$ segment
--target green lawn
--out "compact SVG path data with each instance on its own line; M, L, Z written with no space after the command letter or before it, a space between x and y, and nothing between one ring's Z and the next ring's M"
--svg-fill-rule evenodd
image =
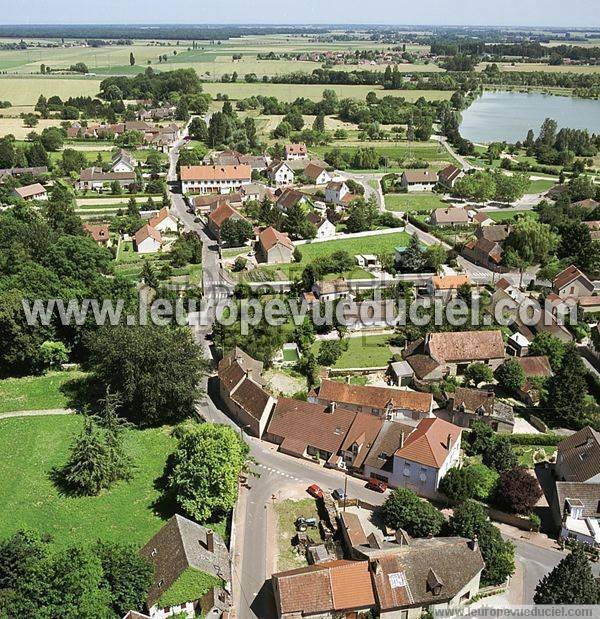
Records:
M62 386L85 375L83 372L75 371L67 372L48 372L46 375L20 378L9 378L0 381L0 414L13 411L28 410L38 410L64 408L68 406L67 398L61 391Z
M533 193L533 194L546 192L557 184L552 180L543 180L532 180L527 188L526 193Z
M394 211L410 212L421 211L430 211L449 206L441 200L437 193L427 192L425 193L411 193L389 194L385 194L385 205L387 210Z
M388 343L390 335L371 335L351 338L347 339L348 347L338 360L334 367L339 368L374 367L385 367L393 355ZM312 348L317 355L320 343L316 342Z
M57 546L92 542L99 539L133 543L141 546L162 526L171 513L165 513L163 518L158 515L155 504L161 494L154 484L162 475L169 454L174 450L175 444L168 428L127 431L126 448L136 466L131 482L122 482L97 497L66 497L55 487L50 478L52 469L63 465L67 459L70 446L83 425L82 417L75 415L64 416L15 418L0 420L0 449L3 456L3 473L0 477L0 500L5 514L11 516L0 519L0 540L23 528L32 528L52 536Z
M537 212L531 211L523 211L507 209L504 209L496 211L487 211L485 214L495 221L499 222L502 221L512 221L516 218L520 216L529 218L534 219L538 219L539 216Z
M512 445L517 455L519 465L528 468L533 469L536 462L548 459L556 452L556 446L554 445L547 446L531 445L530 446L524 445ZM536 455L535 461L534 459L534 455Z
M275 503L275 508L278 518L278 563L277 567L279 571L306 566L307 562L303 554L297 554L292 544L292 540L296 534L295 522L298 517L310 518L313 517L319 520L319 516L316 501L310 498L299 500L293 500L289 499ZM310 528L306 531L315 542L320 542L320 537L318 528Z

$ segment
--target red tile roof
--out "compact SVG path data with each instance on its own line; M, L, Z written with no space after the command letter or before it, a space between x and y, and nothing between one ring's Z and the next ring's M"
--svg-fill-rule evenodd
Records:
M224 165L220 166L212 165L198 166L200 165L190 166L182 166L180 169L180 176L181 180L188 181L217 180L251 180L251 166L244 164L239 165Z
M441 332L429 334L427 345L429 354L435 359L441 362L466 362L504 358L504 345L501 330L487 331Z
M428 418L420 421L417 427L406 439L403 446L396 451L396 456L431 467L440 468L449 454L448 437L451 437L451 448L460 438L462 430L457 426L439 418Z
M291 250L295 249L293 243L289 238L287 234L278 231L274 227L270 226L262 231L259 235L259 241L265 251L268 251L280 243Z
M159 243L162 243L162 237L159 231L147 224L135 233L134 237L136 245L138 245L149 238L152 238Z

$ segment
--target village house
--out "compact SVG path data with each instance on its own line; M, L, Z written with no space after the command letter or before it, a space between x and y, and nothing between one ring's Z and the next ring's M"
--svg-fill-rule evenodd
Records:
M500 243L506 240L510 233L511 227L505 224L496 224L488 226L481 226L475 230L475 235L477 239L484 239L496 243Z
M455 184L464 174L463 170L453 165L449 165L437 173L437 179L438 183L444 187L449 189L453 188Z
M33 184L20 187L15 187L13 190L13 194L26 201L32 201L36 200L41 201L45 201L49 198L46 190L42 184L38 183Z
M158 252L162 246L162 237L159 231L147 224L146 224L134 234L134 242L136 250L139 254L144 254Z
M198 613L206 616L213 611L221 613L229 610L231 603L231 565L228 549L220 535L211 530L188 519L176 514L154 535L140 551L140 555L149 561L154 569L153 580L148 592L146 603L151 619L164 619L174 615L192 618ZM213 596L209 596L210 604L203 603L204 599L186 599L184 594L179 604L167 607L161 606L161 597L174 585L181 575L190 570L212 576L222 583Z
M469 216L467 210L461 207L450 207L446 208L439 208L434 210L430 218L430 224L441 227L448 226L454 226L469 225Z
M431 296L446 303L451 299L457 297L458 289L462 286L470 286L471 282L469 276L465 274L460 275L452 275L442 276L434 275L428 283L428 291Z
M591 211L594 210L600 206L600 202L590 198L578 201L571 204L571 207L575 208L579 208L586 209Z
M83 226L84 231L91 236L94 241L99 245L104 246L109 246L110 243L109 226L108 224L92 224L84 223Z
M192 197L188 198L195 212L206 213L214 211L219 206L224 203L228 203L235 208L241 207L243 203L241 193L233 192L232 193L220 194L214 194L195 195Z
M251 200L261 202L266 199L271 202L275 202L276 198L271 189L267 186L258 182L246 185L242 188L241 201L244 203Z
M257 260L269 264L286 264L291 262L293 258L294 246L293 242L289 239L288 235L279 231L272 227L268 227L259 233L257 245L256 249L257 253Z
M223 202L213 211L208 215L207 222L207 226L213 237L217 240L221 241L221 229L224 223L230 219L235 220L245 220L245 217L235 209L227 202Z
M267 176L270 181L279 186L284 185L289 185L294 183L294 171L290 168L284 160L280 162L273 162L267 169Z
M437 174L427 169L415 169L413 170L405 170L402 175L401 180L401 186L410 192L420 192L433 190L438 181Z
M352 301L345 302L340 311L343 310L341 318L342 323L351 331L379 330L392 328L397 325L399 316L398 305L393 299L383 299L376 301L365 300L356 302Z
M410 432L405 432L406 424L398 424L403 426L398 437L398 428L389 425L386 430L398 438L398 442L394 444L390 450L384 453L387 457L383 458L376 441L364 463L363 476L368 479L372 478L384 481L391 487L409 488L421 496L437 499L439 484L448 471L460 465L460 456L462 428L437 417L429 417L421 420L416 427L409 426Z
M263 363L255 360L237 346L220 361L218 367L219 389L220 397L228 413L245 432L261 439L276 401L264 388L264 382L262 378Z
M546 356L523 356L515 359L523 370L525 377L525 382L518 391L519 397L524 400L527 404L532 405L538 403L541 397L541 391L540 384L548 380L553 374L548 357Z
M481 575L485 565L477 540L458 537L412 538L404 531L398 530L392 539L384 539L376 532L369 534L367 542L352 548L358 560L369 560L370 568L378 615L382 619L420 619L425 613L448 612L466 604L479 593Z
M345 203L344 200L347 196L351 195L348 185L343 181L330 181L325 188L325 202L330 204L341 205Z
M486 213L481 211L474 215L473 219L473 223L483 227L494 225L495 221Z
M464 246L462 252L464 256L480 265L495 271L503 272L508 270L502 266L503 248L501 243L492 241L485 238L480 238L467 242Z
M336 226L326 217L321 216L318 212L312 211L307 216L307 220L315 226L316 230L316 239L325 239L334 237L336 233Z
M437 414L452 423L461 427L471 428L476 421L485 423L497 432L512 433L514 429L514 418L513 407L498 400L493 391L489 391L462 387L457 387L454 393L448 393L445 411Z
M100 191L110 186L113 182L117 182L122 189L127 189L136 182L136 177L134 172L104 172L101 167L92 166L81 171L79 179L75 184L76 189L81 191L90 190Z
M462 371L472 362L482 362L488 364L494 371L505 359L504 344L501 331L496 330L488 331L473 331L429 333L425 341L425 349L431 357L448 366L451 376Z
M285 188L278 190L279 194L277 197L277 206L282 212L286 213L291 209L296 206L310 205L310 200L308 196L299 190L293 188L285 187Z
M552 487L544 487L554 522L561 538L574 540L594 546L600 546L600 433L587 426L558 443L556 462L552 469L554 482Z
M312 292L320 302L327 302L336 301L340 299L351 299L352 297L348 283L343 279L335 279L333 280L324 280L315 282L312 287Z
M327 169L315 163L311 162L306 167L304 170L304 174L308 181L315 185L321 185L329 183L332 179L332 178Z
M571 265L556 275L552 283L553 290L562 300L571 299L577 300L581 297L591 296L594 291L594 285L584 273L574 265Z
M211 155L205 158L206 163L217 165L249 165L253 170L262 171L268 167L269 161L265 155L245 155L235 150L226 150Z
M285 156L286 160L306 159L308 157L306 144L302 143L293 143L285 145Z
M368 561L337 560L273 574L271 580L275 601L277 617L281 619L299 619L303 617L312 617L320 619L336 619L340 617L360 617L359 613L369 611L375 607L375 601Z
M309 393L308 402L326 405L334 402L348 409L358 412L365 412L385 419L389 419L408 424L416 425L422 418L432 417L433 399L432 394L387 387L353 385L343 382L328 380L323 380L317 388Z
M226 194L232 192L240 191L244 185L250 184L251 180L251 168L247 165L225 165L221 166L209 165L203 166L195 165L193 166L181 166L179 175L180 177L182 193L199 193L203 194L212 193L219 193Z
M149 219L148 224L160 232L178 232L178 221L171 213L167 207L162 207L157 214Z
M33 167L20 167L4 168L0 169L0 183L4 181L7 177L11 177L18 178L26 174L35 177L43 176L49 172L47 166L35 166Z
M111 172L134 172L137 165L137 162L133 156L127 151L123 149L119 149L111 158Z

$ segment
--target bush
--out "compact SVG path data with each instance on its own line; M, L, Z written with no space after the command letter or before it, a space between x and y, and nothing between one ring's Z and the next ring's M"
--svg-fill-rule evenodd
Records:
M540 433L538 434L513 434L509 436L509 439L512 444L519 445L531 445L554 446L558 445L565 438L553 433Z
M532 526L534 531L539 531L541 526L541 518L535 513L531 513L529 516L529 520Z
M430 503L421 499L411 490L404 488L396 488L390 495L385 502L382 509L385 524L395 529L403 528L410 535L414 537L420 537L435 536L440 532L445 520L443 515Z
M494 496L494 502L499 508L511 513L522 514L529 514L539 499L542 495L542 491L536 479L524 467L517 467L501 473Z

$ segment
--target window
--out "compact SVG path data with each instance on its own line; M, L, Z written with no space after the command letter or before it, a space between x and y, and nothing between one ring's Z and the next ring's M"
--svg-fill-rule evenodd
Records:
M460 597L461 602L464 602L470 599L470 592L468 591Z
M403 473L404 476L409 477L411 473L409 464L405 464L404 468Z

